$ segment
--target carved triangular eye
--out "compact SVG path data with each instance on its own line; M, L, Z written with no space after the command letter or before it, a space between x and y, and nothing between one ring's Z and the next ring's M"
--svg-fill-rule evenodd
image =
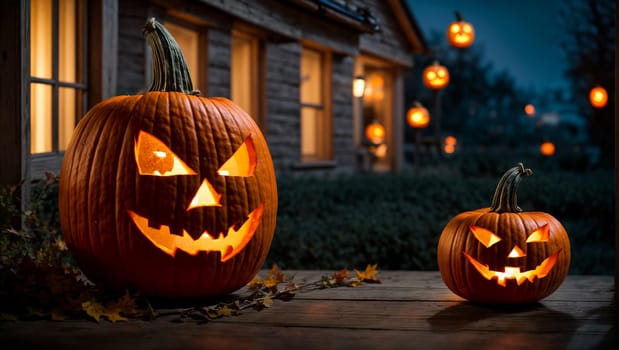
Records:
M240 147L236 151L217 171L219 175L226 176L236 176L247 177L253 175L257 164L257 157L255 148L251 136L248 136Z
M501 241L502 239L490 231L484 228L476 226L470 226L470 229L479 242L488 248L497 243Z
M196 175L197 173L186 164L162 142L154 136L144 131L140 131L134 146L134 153L139 175L163 176Z
M537 242L548 242L549 238L549 229L548 224L546 224L531 233L528 237L526 241L526 243Z

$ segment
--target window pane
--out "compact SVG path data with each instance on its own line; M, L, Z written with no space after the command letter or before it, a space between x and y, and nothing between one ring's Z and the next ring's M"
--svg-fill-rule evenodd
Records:
M325 131L319 128L321 118L323 117L322 111L316 108L304 107L301 111L301 152L303 161L316 160L319 158L319 147L320 133Z
M301 103L316 104L322 104L322 88L323 84L322 79L322 57L321 53L313 50L303 49L301 60Z
M75 0L60 0L59 3L59 61L58 60L59 68L59 80L66 82L77 82L76 78L77 46L76 4Z
M72 88L59 88L59 124L58 128L59 136L58 144L59 150L65 150L69 142L76 124L77 118L79 113L78 108L79 104L77 103L78 93L76 89Z
M30 118L31 140L31 153L35 153L52 152L52 85L38 84L33 83L31 86L31 109Z
M169 22L164 24L165 26L175 39L180 47L187 63L190 74L192 78L192 82L194 89L199 89L200 83L199 79L200 75L199 58L199 33L195 30Z
M31 0L31 24L30 28L31 58L31 75L36 77L52 79L52 4L52 0Z
M252 54L252 39L241 36L232 36L232 43L231 68L231 96L232 100L252 116L256 113L252 107L252 93L255 83L252 73L252 63L257 63L257 56L255 59Z

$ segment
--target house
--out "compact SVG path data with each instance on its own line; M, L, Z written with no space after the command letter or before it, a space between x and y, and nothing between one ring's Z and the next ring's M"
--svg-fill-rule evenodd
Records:
M140 93L150 85L150 50L141 32L147 18L155 17L171 31L184 51L196 87L206 96L224 96L232 99L254 117L266 135L277 172L328 171L357 171L363 168L369 143L371 151L379 150L375 170L398 171L403 161L404 71L412 67L415 55L425 52L425 41L405 0L239 0L235 1L207 0L8 0L0 2L0 15L3 25L0 43L0 110L2 114L0 121L0 184L14 184L39 178L48 170L58 175L64 150L79 119L93 104L115 95ZM375 121L384 126L384 136L373 145L364 136L365 127ZM364 77L365 88L363 97L352 96L354 77Z

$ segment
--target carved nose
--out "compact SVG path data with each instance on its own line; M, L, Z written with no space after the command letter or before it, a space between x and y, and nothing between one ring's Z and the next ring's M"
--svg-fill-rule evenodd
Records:
M193 198L188 207L187 211L194 208L198 207L211 206L221 206L220 202L221 194L217 193L213 186L212 186L207 179L204 179Z
M517 258L526 256L526 253L516 245L515 245L511 252L508 255L508 257L513 258Z

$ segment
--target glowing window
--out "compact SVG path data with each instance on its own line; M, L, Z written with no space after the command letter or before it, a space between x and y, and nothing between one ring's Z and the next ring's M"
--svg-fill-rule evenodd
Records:
M85 71L85 12L86 8L84 0L31 0L30 13L30 128L31 132L30 149L31 153L44 153L62 151L67 147L78 119L85 111L84 95L86 90Z

